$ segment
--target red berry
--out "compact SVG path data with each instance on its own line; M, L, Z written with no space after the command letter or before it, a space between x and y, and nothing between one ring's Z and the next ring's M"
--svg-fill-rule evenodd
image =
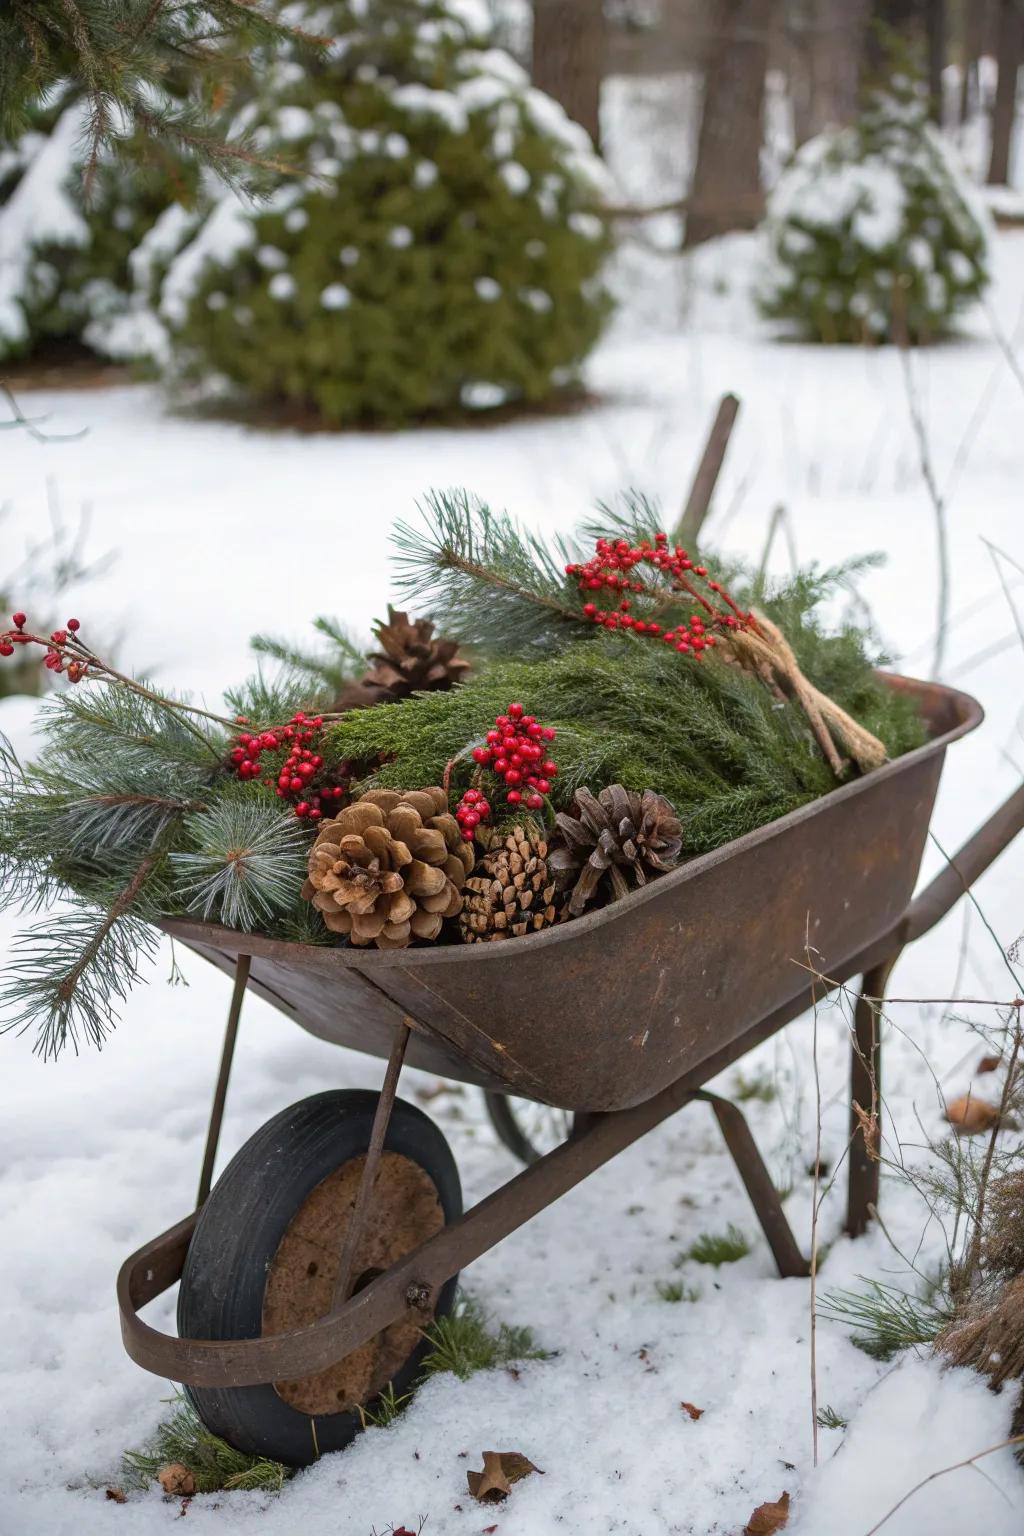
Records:
M543 773L549 777L554 777L558 771L557 765L552 759L547 759L541 765Z
M493 764L494 772L502 777L508 772L509 764L505 758L501 757L495 760Z
M470 810L466 810L461 819L463 827L470 829L474 828L480 824L481 817L476 811Z
M77 632L81 626L80 625L80 621L76 618L70 618L67 622L66 627L73 633Z
M67 634L66 630L55 630L51 636L51 640L54 644L61 645L67 643Z
M0 642L0 655L5 656L9 656L13 654L15 648L13 644L8 641Z
M494 745L498 744L502 740L500 731L496 729L493 729L487 732L485 739L489 744Z
M535 786L540 793L545 795L549 793L551 786L549 782L546 778L541 778L534 781Z
M27 621L26 613L18 611L12 615L13 624L18 628L23 628Z
M520 803L522 799L522 796L519 790L514 789L508 792L507 799L509 804L516 805Z
M468 829L464 829L461 834L462 840L471 843L474 841L474 834L472 830Z
M322 818L322 813L320 809L314 807L309 810L308 817L311 820L316 820Z
M475 804L483 799L479 790L471 788L464 793L463 800L468 804Z
M534 810L540 809L543 805L542 797L538 793L533 793L528 796L526 800L526 804L529 809Z
M593 602L589 602L585 604L584 603L582 611L585 616L589 618L593 618L597 611L596 606Z
M547 741L552 741L556 739L557 731L553 728L547 727L542 730L542 738Z
M304 817L309 814L310 808L307 802L301 801L295 807L295 814L299 817Z
M472 755L475 761L481 765L487 765L491 760L491 752L486 748L480 747L473 750Z
M304 786L302 778L295 776L289 782L289 789L293 792L298 792L302 790Z
M516 785L522 782L522 775L519 768L509 767L505 775L505 780L508 785Z
M512 720L520 720L524 713L524 706L520 703L513 703L508 706L507 714Z

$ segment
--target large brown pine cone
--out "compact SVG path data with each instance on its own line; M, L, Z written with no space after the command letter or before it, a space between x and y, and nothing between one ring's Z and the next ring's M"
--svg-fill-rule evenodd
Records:
M559 921L560 914L553 901L555 890L547 862L548 846L539 829L531 824L516 826L504 836L492 834L490 847L466 882L463 907L459 921L462 937L465 942L495 941L535 932Z
M389 604L387 622L379 621L373 631L381 650L368 654L371 666L361 679L350 682L340 692L334 708L339 711L396 701L416 691L448 690L458 682L469 668L469 663L456 655L458 641L435 638L433 623L426 619L411 621L407 613L396 610Z
M456 819L447 811L447 795L438 787L419 791L370 790L322 827L309 856L309 875L302 894L320 910L330 931L348 936L354 945L391 949L405 947L415 939L432 940L439 936L444 919L456 916L462 908L461 888L476 859L471 846L463 841Z
M569 891L568 913L577 917L595 897L599 904L617 899L678 864L682 847L681 824L669 800L653 791L634 792L613 784L596 795L584 787L576 793L572 814L558 813L548 864L560 892Z

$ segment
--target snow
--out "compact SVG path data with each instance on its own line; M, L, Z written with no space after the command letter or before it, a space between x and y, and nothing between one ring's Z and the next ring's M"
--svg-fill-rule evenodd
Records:
M246 639L260 629L308 639L312 615L336 612L363 635L393 592L386 531L429 487L464 484L552 537L631 484L678 509L720 394L732 387L744 401L708 531L727 552L759 556L773 506L785 504L799 559L828 561L882 547L890 562L860 583L886 639L911 675L927 674L937 592L932 509L922 483L899 355L890 348L828 350L777 342L752 318L747 287L760 255L756 237L736 236L672 261L628 248L614 282L633 298L587 366L592 408L475 429L304 435L174 416L153 386L26 393L21 402L53 432L89 431L78 440L42 443L19 431L4 432L6 518L1 564L13 567L46 520L47 486L91 506L90 551L118 550L117 562L67 597L68 611L118 636L118 658L210 701L252 666ZM359 1536L427 1518L426 1536L473 1536L494 1523L500 1535L735 1536L758 1503L791 1493L793 1536L861 1536L920 1480L1006 1437L1014 1399L921 1356L882 1366L853 1348L843 1325L818 1322L818 1398L850 1423L820 1434L820 1468L811 1463L808 1283L779 1280L706 1106L693 1104L472 1265L463 1282L499 1319L530 1325L554 1357L510 1372L433 1380L398 1423L298 1476L279 1496L233 1494L192 1501L187 1520L201 1532L277 1536L322 1529ZM194 955L176 954L189 985L170 988L167 945L104 1052L42 1065L25 1039L0 1038L0 1227L5 1237L0 1279L0 1386L6 1411L1 1536L160 1536L177 1528L181 1506L150 1490L121 1508L104 1499L125 1447L140 1444L163 1413L168 1388L127 1361L119 1340L112 1285L121 1258L190 1208L229 985ZM948 509L953 587L945 679L977 695L988 712L982 728L950 750L933 827L952 848L1021 781L1024 655L983 536L1024 562L1020 509L1022 391L999 342L1022 351L1024 232L997 236L990 313L974 312L955 341L914 355L911 368ZM325 1087L379 1085L378 1065L313 1039L254 997L245 1007L219 1165L278 1108ZM806 1249L815 1125L810 1020L803 1018L741 1063L747 1083L762 1075L776 1097L744 1106ZM982 1046L965 1026L936 1007L897 1005L887 1048L888 1134L915 1144L943 1129L926 1057L948 1093L966 1091ZM885 1526L885 1536L1020 1536L1024 1475L1003 1452L928 1484ZM901 959L891 989L900 997L950 994L966 934L962 991L996 998L1007 986L999 952L969 909L960 909ZM439 1121L457 1156L469 1205L516 1173L471 1090L448 1092L410 1071L401 1090ZM881 1228L854 1243L842 1236L842 1179L823 1205L821 1292L904 1273ZM837 1011L819 1014L823 1152L835 1162L846 1147L847 1035ZM479 1511L466 1496L465 1473L491 1447L523 1450L546 1474L517 1486L507 1507ZM943 1248L909 1188L885 1177L881 1205L893 1243L928 1269ZM1004 946L1022 929L1019 846L979 881L977 898ZM680 1257L698 1235L734 1222L752 1241L748 1257L715 1271ZM35 702L0 702L0 727L30 756ZM655 1282L679 1278L701 1293L694 1302L662 1301ZM199 278L197 256L174 267L178 292ZM155 1326L172 1327L173 1296L147 1309ZM737 1067L716 1086L727 1095L742 1087ZM678 1407L684 1399L705 1410L695 1424ZM777 539L772 564L786 568L785 539ZM930 848L923 879L942 865ZM1 921L0 946L18 923Z
M466 105L453 92L430 88L422 84L413 82L402 85L391 94L390 101L394 107L413 116L429 115L439 118L452 133L462 133L466 131L469 119Z
M160 314L174 325L181 324L185 319L190 301L203 279L207 265L218 262L226 264L238 252L251 246L255 239L255 230L244 203L232 193L226 193L200 227L197 234L171 264L160 290Z
M351 302L351 292L344 284L330 284L321 291L320 302L323 308L330 310L337 310L347 308Z
M74 106L64 112L49 135L39 139L37 152L31 159L11 196L0 210L0 344L18 344L26 338L28 327L22 304L32 273L35 246L47 243L77 247L87 245L90 233L83 217L63 188L73 169L85 119L84 107Z

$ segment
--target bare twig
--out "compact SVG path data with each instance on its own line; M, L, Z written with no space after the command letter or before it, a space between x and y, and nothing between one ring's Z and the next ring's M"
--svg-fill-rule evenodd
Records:
M1005 1124L1007 1111L1016 1080L1018 1059L1021 1047L1021 1005L1017 1004L1016 1017L1012 1050L997 1116L993 1121L978 1189L978 1198L974 1216L973 1232L963 1282L968 1288L980 1264L986 1196L998 1133Z
M910 417L917 445L921 473L933 508L936 530L936 542L939 572L936 633L931 669L932 676L936 678L941 674L945 658L950 602L950 561L945 499L938 485L931 454L929 441L916 390L911 366L909 345L905 335L900 339L899 352Z
M873 1536L918 1492L930 1483L954 1471L974 1467L975 1463L983 1458L1014 1446L1024 1444L1024 1435L1018 1435L988 1447L959 1462L940 1468L915 1484L864 1536Z
M0 392L9 405L12 415L10 421L0 422L0 428L19 427L25 430L35 441L45 443L76 441L88 433L87 427L71 433L51 433L42 431L39 425L46 417L29 418L23 413L17 399L9 385L0 379Z

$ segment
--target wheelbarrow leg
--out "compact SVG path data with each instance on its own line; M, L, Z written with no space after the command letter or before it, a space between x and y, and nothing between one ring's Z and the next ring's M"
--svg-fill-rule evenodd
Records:
M864 974L854 1016L854 1030L851 1045L850 1094L850 1140L846 1231L852 1238L865 1234L873 1208L877 1209L880 1179L879 1147L876 1139L880 1134L881 1106L881 1022L879 1000L883 999L890 975L898 956L892 956Z
M810 1272L810 1266L801 1251L784 1212L780 1198L754 1140L744 1115L737 1105L712 1093L701 1091L694 1096L711 1104L727 1147L746 1189L781 1276L785 1278L806 1277Z
M221 1059L212 1105L197 1196L197 1209L202 1206L210 1193L214 1163L218 1146L242 1005L251 965L251 956L239 955L236 962L234 986L227 1021Z

